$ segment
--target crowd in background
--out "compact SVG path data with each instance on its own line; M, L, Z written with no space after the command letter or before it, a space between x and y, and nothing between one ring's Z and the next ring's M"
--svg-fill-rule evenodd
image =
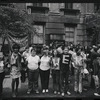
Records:
M39 91L38 86L38 79L40 74L41 83L42 93L48 93L49 91L49 83L50 75L52 76L53 82L53 90L54 94L58 94L63 96L67 93L69 95L71 95L71 92L69 86L69 77L72 76L74 77L74 84L73 86L76 93L82 94L83 89L87 90L90 88L84 88L82 83L83 81L83 79L87 79L88 83L89 83L89 87L95 89L94 95L96 96L100 96L100 89L99 85L100 75L100 46L93 45L90 47L86 47L79 45L79 44L75 46L72 43L70 46L66 46L62 44L52 46L52 43L50 46L44 45L43 46L39 55L37 54L37 50L35 46L33 45L32 45L28 47L23 51L20 52L19 49L20 49L19 45L15 44L12 46L13 50L12 52L8 57L8 59L5 59L5 57L1 51L0 54L0 95L2 95L3 91L3 81L5 77L6 69L9 69L10 75L12 79L12 85L11 83L12 91L12 96L15 97L17 96L19 83L19 79L21 79L21 82L25 82L26 75L27 73L28 83L28 87L27 94L29 94L33 91L35 91L37 94L41 92ZM34 89L33 87L34 85Z

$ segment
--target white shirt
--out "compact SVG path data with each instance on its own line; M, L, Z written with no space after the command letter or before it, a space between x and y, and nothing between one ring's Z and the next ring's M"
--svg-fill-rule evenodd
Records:
M75 62L76 68L78 66L82 66L83 64L83 58L80 56L76 56L75 58Z
M40 61L39 55L38 57L37 55L33 57L33 56L30 55L27 59L28 63L28 68L31 70L36 70L38 68L38 64Z
M40 62L41 62L40 67L41 70L46 70L50 69L50 63L49 65L50 61L51 58L47 56L45 57L46 56L42 56Z
M63 52L62 48L60 47L58 47L57 50L61 55Z
M60 58L52 58L53 66L52 70L53 69L58 70L60 69L59 63L60 65ZM57 66L57 67L56 68L56 66Z
M83 52L81 52L81 54L84 60L85 58L86 60L86 54Z
M23 52L22 56L23 55L26 60L30 55L29 53L25 51L26 52Z
M3 61L0 61L0 73L4 72L4 65Z

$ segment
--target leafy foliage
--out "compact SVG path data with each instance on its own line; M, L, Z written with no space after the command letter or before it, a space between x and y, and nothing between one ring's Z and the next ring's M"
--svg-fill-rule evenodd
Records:
M28 22L28 16L27 18L28 15L26 11L19 10L16 8L11 7L7 6L0 6L0 35L7 35L8 32L9 34L17 37L22 37L30 33L35 33L33 26L32 27L31 23Z
M92 40L91 42L93 43L91 44L96 44L98 42L98 38L100 31L100 11L99 9L97 13L96 13L86 17L86 28L88 29L86 29L88 37L89 35Z

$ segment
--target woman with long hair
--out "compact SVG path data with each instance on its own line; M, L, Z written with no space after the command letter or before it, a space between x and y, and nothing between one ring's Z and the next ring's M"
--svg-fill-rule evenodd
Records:
M52 72L53 84L54 94L58 94L56 93L60 94L60 57L58 57L57 52L57 50L55 50L53 51L52 64Z
M76 49L76 55L74 59L74 77L75 81L74 86L74 91L81 94L82 92L82 82L83 68L83 59L81 55L81 51L78 49Z
M18 46L20 45L14 44L12 48L13 48L13 51L11 55L10 56L10 68L11 72L10 73L12 80L12 85L11 83L12 87L12 96L15 97L16 97L17 93L18 93L19 79L21 75L20 70L21 72L21 56L19 52L20 47ZM15 88L15 86L16 86L16 87Z

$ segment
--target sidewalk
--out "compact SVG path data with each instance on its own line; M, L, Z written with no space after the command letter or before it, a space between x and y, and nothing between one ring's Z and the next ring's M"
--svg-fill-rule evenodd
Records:
M41 91L41 86L40 77L39 79L39 89L40 93L39 94L35 94L33 93L29 95L27 95L28 82L26 78L26 80L25 83L20 83L18 97L24 97L22 98L27 97L50 97L50 98L54 97L58 98L58 97L62 98L62 96L60 95L54 95L53 92L53 87L52 89L53 85L52 82L52 78L50 78L49 85L49 93L45 94L42 94ZM74 80L72 76L71 80L70 87L71 96L68 96L66 93L65 97L94 97L93 94L94 90L93 89L89 89L86 91L83 90L83 93L81 95L77 94L73 91L73 85L74 87L73 80ZM4 80L4 85L3 96L1 97L6 98L12 97L11 96L11 92L12 94L11 89L11 78L10 78L7 76Z

